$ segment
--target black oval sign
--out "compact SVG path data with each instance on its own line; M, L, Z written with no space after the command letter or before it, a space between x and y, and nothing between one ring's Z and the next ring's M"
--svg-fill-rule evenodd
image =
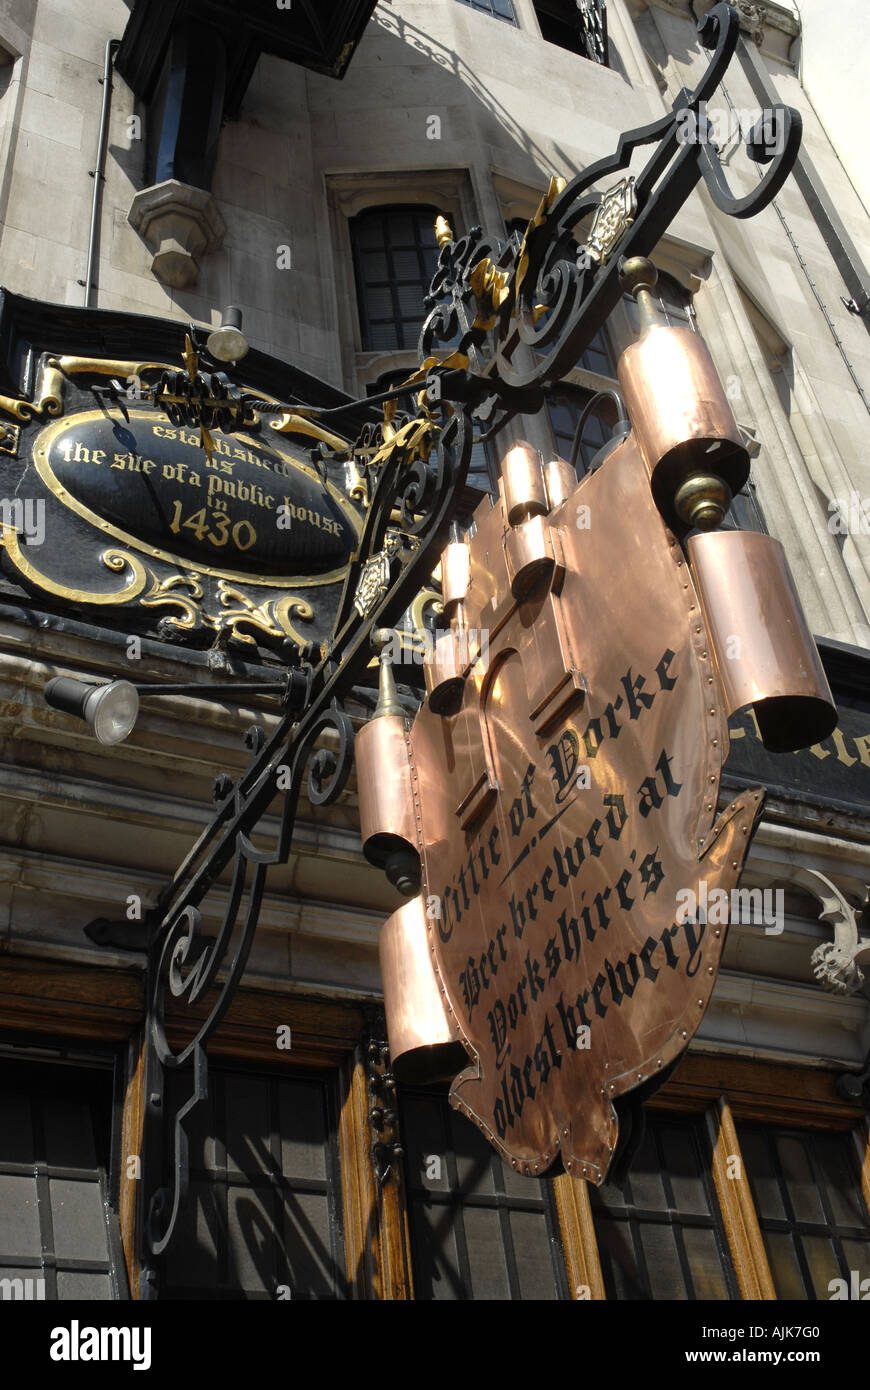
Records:
M356 515L351 504L335 488L321 480L309 465L265 441L213 432L214 452L210 459L200 446L199 431L172 425L151 412L131 411L129 426L98 412L85 412L54 423L41 433L34 446L34 460L42 478L61 501L106 530L106 523L161 550L219 570L283 574L324 572L344 563L356 544Z

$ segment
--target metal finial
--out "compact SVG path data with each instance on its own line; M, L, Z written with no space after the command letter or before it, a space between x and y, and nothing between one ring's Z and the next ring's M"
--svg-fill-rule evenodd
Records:
M641 336L652 327L661 325L661 319L653 301L651 292L657 283L658 273L652 262L647 257L636 256L622 259L619 265L620 282L624 292L632 295L637 302L639 314L639 326Z
M390 658L390 647L395 640L400 640L395 629L381 628L372 633L372 645L379 654L380 665L379 678L379 691L377 704L371 719L393 716L405 717L405 711L399 700Z
M436 219L435 224L435 233L437 243L440 249L449 244L453 241L453 231L447 219L443 215L439 215Z

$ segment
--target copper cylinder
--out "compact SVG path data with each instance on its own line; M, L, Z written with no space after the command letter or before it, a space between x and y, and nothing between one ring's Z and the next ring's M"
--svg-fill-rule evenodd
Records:
M546 514L548 507L548 501L540 455L531 445L525 442L519 442L508 450L502 461L501 469L506 513L509 524L515 526L530 517Z
M452 628L437 634L434 645L424 658L423 669L430 707L437 713L447 712L454 703L461 698L464 682L464 671L468 661L468 641L462 630Z
M568 462L556 456L545 465L544 473L549 509L552 510L568 498L576 489L578 482L575 471Z
M360 827L364 853L369 862L384 870L389 880L403 893L419 892L420 868L411 765L404 718L394 715L371 719L357 734L355 744Z
M753 706L764 746L774 752L795 751L828 737L837 725L837 710L781 544L768 535L730 530L690 536L687 549L722 682L729 714L747 705Z
M642 337L623 352L618 365L618 374L633 429L651 476L652 494L662 515L672 527L681 524L673 502L676 491L693 473L715 474L725 482L733 495L740 491L749 477L749 457L710 354L700 336L689 328L650 327Z
M505 558L513 596L519 598L536 583L552 575L555 565L554 553L548 525L543 517L535 516L506 533L504 538Z
M441 562L441 576L443 600L445 608L454 603L461 602L466 598L470 580L470 548L466 542L451 542L442 553Z
M406 1084L424 1084L453 1078L469 1059L447 1012L432 964L422 897L418 896L404 905L385 922L379 937L379 953L392 1069L397 1081Z

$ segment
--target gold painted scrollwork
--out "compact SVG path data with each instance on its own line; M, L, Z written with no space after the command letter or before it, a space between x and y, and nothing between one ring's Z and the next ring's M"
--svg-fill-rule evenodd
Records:
M0 394L0 409L7 413L12 415L17 419L25 422L31 420L33 413L33 407L31 403L23 400L17 400Z
M273 637L289 637L303 646L308 639L293 625L292 617L305 622L314 619L314 609L305 599L292 595L285 595L278 599L271 599L257 605L241 591L221 581L218 586L222 611L215 623L220 630L229 628L235 638L246 643L255 644L256 638L241 628L248 626Z
M197 572L191 571L184 575L174 575L160 581L152 574L152 584L147 594L139 600L143 607L174 607L181 610L180 615L164 615L166 622L172 627L179 630L188 631L196 629L204 617L202 607L198 601L204 596ZM190 597L177 591L185 588L190 590Z
M124 604L138 597L144 589L149 577L148 571L137 557L119 549L109 549L102 551L99 557L101 563L114 573L121 573L128 569L131 576L121 588L109 591L77 589L57 582L37 569L20 547L18 533L13 526L2 525L2 541L12 565L28 582L39 589L64 599L69 602L103 606Z
M527 225L517 259L517 269L515 279L515 296L519 299L520 290L530 262L527 247L531 234L547 221L550 209L567 185L563 176L552 176L548 188L532 218Z
M18 420L29 423L35 415L47 414L51 416L59 416L63 408L63 374L58 368L57 359L49 358L40 367L34 401L18 400L0 394L0 409Z
M124 380L141 375L146 369L173 370L172 363L113 359L98 359L66 355L59 358L50 359L49 365L57 367L64 376L72 376L85 373L90 374L116 376Z
M422 633L426 628L425 618L427 609L439 616L443 613L443 598L441 592L433 588L424 588L418 594L412 603L409 611L413 628L416 633Z
M301 414L293 412L285 412L278 421L271 421L271 428L275 433L290 434L301 434L326 443L330 449L342 453L348 450L349 446L348 441L326 430Z
M32 409L39 414L45 412L52 416L60 415L63 408L63 393L64 381L63 376L56 364L56 359L49 359L43 365L40 371L35 401Z

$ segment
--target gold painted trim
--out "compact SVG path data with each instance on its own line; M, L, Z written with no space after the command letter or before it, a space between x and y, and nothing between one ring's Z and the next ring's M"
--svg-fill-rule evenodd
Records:
M49 415L56 416L61 414L63 407L63 395L64 381L63 376L54 363L54 359L48 359L42 366L40 370L36 394L36 398L33 408L37 414L41 414L46 410Z
M859 1165L861 1186L865 1204L870 1212L870 1118L866 1118L851 1132Z
M49 359L49 366L55 366L65 375L71 376L77 374L89 373L107 375L117 375L126 378L140 375L142 371L149 369L172 371L178 371L178 366L167 362L129 361L114 359L96 359L69 355Z
M570 1298L575 1301L605 1301L606 1296L587 1183L582 1179L563 1172L552 1182L570 1288Z
M0 409L12 415L18 420L29 422L33 417L35 407L31 402L24 400L19 400L0 394Z
M148 581L147 570L137 558L119 550L107 549L100 554L99 559L108 568L116 573L122 571L128 564L133 572L133 579L121 589L112 591L89 591L67 587L57 583L37 570L26 558L18 544L18 534L14 527L4 525L0 527L4 544L11 561L19 572L36 587L70 601L95 605L116 605L123 604L139 596Z
M722 1095L716 1104L705 1112L705 1120L713 1156L712 1168L717 1197L742 1299L773 1301L777 1298L733 1116L727 1097ZM729 1160L737 1159L739 1176L728 1177Z
M186 570L239 584L251 584L275 589L319 587L340 582L345 578L347 564L324 575L264 576L209 566L204 563L192 562L170 552L144 542L106 521L75 498L62 486L53 472L48 459L48 451L57 436L78 422L85 424L106 419L101 410L73 413L54 421L42 430L32 444L34 466L41 479L62 504L114 539L164 563ZM351 526L356 542L348 556L348 561L358 547L363 523L346 497L307 464L281 453L279 457L310 477L336 501ZM147 423L154 419L149 411L129 411L131 423L137 419ZM231 436L255 450L262 447L256 440L246 435Z
M285 412L279 421L270 421L270 427L273 432L281 434L295 433L311 437L325 443L336 452L346 451L351 447L350 443L322 428L302 415L290 412Z

